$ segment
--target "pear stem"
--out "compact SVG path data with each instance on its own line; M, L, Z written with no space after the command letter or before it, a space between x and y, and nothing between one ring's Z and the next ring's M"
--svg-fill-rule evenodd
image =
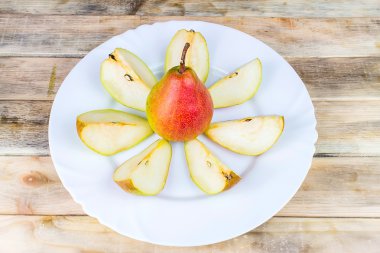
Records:
M183 74L185 70L185 59L187 51L190 46L190 43L186 43L183 49L181 59L179 71L180 74Z

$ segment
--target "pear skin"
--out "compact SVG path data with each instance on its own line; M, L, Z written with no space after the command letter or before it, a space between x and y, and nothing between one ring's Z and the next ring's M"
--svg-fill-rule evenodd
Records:
M186 44L184 49L180 66L172 67L152 89L147 100L147 116L149 123L154 131L162 137L170 141L187 141L195 138L207 129L211 121L213 113L213 108L212 99L207 89L199 79L194 71L190 68L185 66L185 58L187 49L192 45Z

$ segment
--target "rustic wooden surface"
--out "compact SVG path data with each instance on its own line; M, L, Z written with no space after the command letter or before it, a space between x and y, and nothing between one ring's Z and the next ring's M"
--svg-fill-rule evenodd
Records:
M17 4L11 0L3 0L0 4L0 13L23 14L54 14L77 15L133 15L174 16L233 16L284 17L355 17L378 16L380 8L377 0L349 0L345 1L337 0L332 0L327 2L322 0L316 1L294 0L290 1L280 0L262 0L250 1L242 0L232 1L222 0L214 1L194 0L190 1L180 0L155 0L151 1L139 0L135 1L131 0L122 1L118 0L111 0L107 1L97 0L88 1L74 0L17 0Z
M250 34L263 41L285 57L355 57L380 56L380 17L340 18L291 18L243 17L209 17L151 16L87 16L77 15L69 17L62 15L0 14L0 27L2 28L0 56L17 56L82 57L90 50L111 37L142 24L171 20L200 20L223 24Z
M380 19L380 5L377 0L345 1L268 0L248 1L153 0L100 1L58 0L15 1L1 0L0 8L0 252L224 252L364 252L380 252ZM185 248L164 247L136 241L119 235L103 226L94 219L86 216L80 206L74 202L59 180L49 156L47 132L51 104L62 81L73 66L90 50L111 37L139 25L174 19L179 20L203 20L226 25L240 30L259 38L285 57L305 82L316 109L319 137L316 154L310 171L304 183L293 199L271 220L247 234L225 242L205 247Z
M12 252L68 252L72 253L83 252L105 252L109 253L132 252L153 252L157 253L170 252L174 253L181 252L185 253L196 252L200 253L219 252L235 252L239 253L254 252L361 252L364 248L366 252L378 252L378 246L380 242L380 220L357 218L338 219L334 218L275 218L254 230L240 237L220 243L207 246L188 248L158 246L137 241L120 235L99 224L95 219L84 216L9 216L5 215L0 217L1 237L3 248L12 249Z

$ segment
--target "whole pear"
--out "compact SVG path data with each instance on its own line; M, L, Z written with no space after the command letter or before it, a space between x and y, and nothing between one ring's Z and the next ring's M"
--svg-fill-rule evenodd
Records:
M210 93L194 71L190 68L185 66L185 59L187 50L191 44L186 43L183 50L180 65L170 69L156 85L152 89L147 99L147 115L149 123L153 130L159 135L165 139L171 141L188 141L193 139L204 132L209 127L213 113L213 105Z

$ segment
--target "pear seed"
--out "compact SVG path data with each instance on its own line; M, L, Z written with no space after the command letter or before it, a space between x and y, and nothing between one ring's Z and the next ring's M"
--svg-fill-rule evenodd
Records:
M206 161L209 168L210 167L212 166L212 165L210 161Z
M248 119L244 119L244 122L249 122L253 119L251 118L246 118Z
M223 173L224 177L229 181L232 179L232 175L231 174Z
M228 78L232 78L238 75L238 72L236 72L232 73L232 74L228 76Z
M114 55L113 54L109 54L109 57L114 60L116 61L116 59Z
M123 76L126 77L127 80L130 81L134 81L134 80L131 75L130 75L127 73Z

